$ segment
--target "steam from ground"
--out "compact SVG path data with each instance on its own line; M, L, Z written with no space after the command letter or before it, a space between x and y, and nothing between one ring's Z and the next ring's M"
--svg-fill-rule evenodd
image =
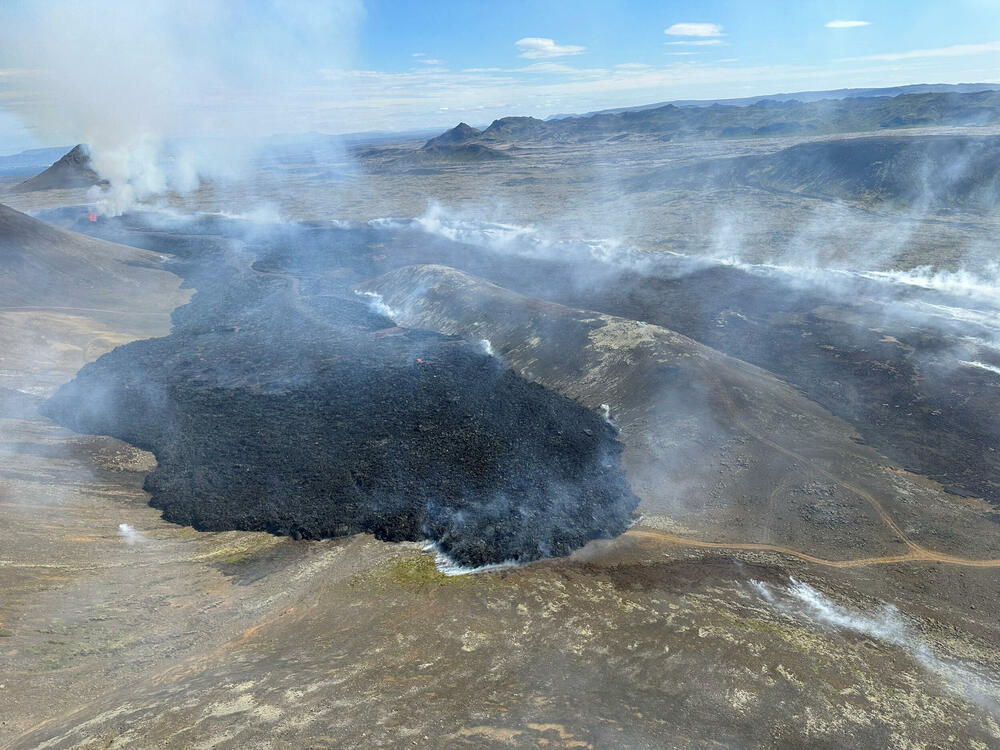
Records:
M369 308L374 313L385 317L395 321L400 317L399 314L385 303L381 295L375 292L365 291L355 291L357 295L367 300Z
M126 544L130 546L146 541L145 537L132 526L126 523L120 523L118 527L118 536L123 539Z
M95 170L110 182L110 188L92 196L100 210L116 215L133 203L169 191L185 192L195 189L205 179L237 178L254 149L254 140L279 132L302 132L315 128L315 113L304 94L320 67L342 64L349 55L356 28L363 15L362 0L265 0L251 5L220 0L145 0L137 2L55 0L51 2L18 4L0 11L0 43L11 60L32 71L32 97L11 103L16 112L41 141L88 142Z
M715 248L715 255L647 251L616 237L567 238L551 234L545 228L500 221L484 221L477 214L455 210L432 202L425 214L410 220L385 218L368 221L370 226L413 229L430 235L516 257L575 261L572 278L553 279L553 286L614 284L621 288L620 272L678 278L715 266L729 266L752 275L776 278L788 289L816 292L849 304L858 299L860 285L865 285L864 300L883 305L882 317L870 323L896 327L967 326L976 336L966 338L965 345L956 349L952 358L956 364L994 371L997 365L981 361L981 349L1000 349L1000 266L996 262L949 270L926 265L906 270L878 271L860 262L855 268L825 267L816 256L805 257L802 253L783 256L781 262L751 263L742 258L737 240ZM859 255L868 255L866 240L860 246Z
M894 605L885 605L873 613L860 612L839 604L805 582L790 577L788 586L779 592L764 582L753 580L751 584L763 599L780 611L792 617L804 617L818 624L840 630L848 630L901 649L907 653L924 668L940 677L948 688L1000 717L1000 685L995 676L975 673L958 662L938 656L933 648L922 640L915 626L906 619Z
M652 271L658 254L645 252L614 237L567 238L534 226L483 220L462 214L433 201L424 214L412 220L385 218L371 220L369 224L376 227L410 227L454 242L484 247L494 251L532 258L577 258L583 263L599 262L620 269L628 268L637 271Z

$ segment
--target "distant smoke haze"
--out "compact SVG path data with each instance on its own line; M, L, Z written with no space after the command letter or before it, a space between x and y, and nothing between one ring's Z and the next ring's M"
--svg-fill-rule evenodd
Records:
M236 176L249 153L251 140L274 133L309 130L313 114L306 106L288 106L293 92L299 102L321 67L344 64L351 57L356 31L364 13L360 0L335 0L318 4L301 0L267 0L250 8L220 0L144 0L140 4L100 0L84 3L61 0L46 3L14 4L0 12L0 42L9 57L32 71L33 95L9 104L40 140L88 142L95 169L110 182L110 189L95 197L103 211L117 214L131 202L170 190L183 192L195 188L203 179Z

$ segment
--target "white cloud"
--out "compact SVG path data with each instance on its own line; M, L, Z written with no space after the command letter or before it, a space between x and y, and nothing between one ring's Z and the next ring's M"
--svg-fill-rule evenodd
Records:
M669 42L665 44L672 46L715 46L725 44L721 39L703 39L701 40L688 40Z
M996 52L1000 52L1000 40L981 44L970 44L954 45L946 47L926 49L919 49L898 53L886 53L857 58L847 58L851 60L895 61L924 58L949 57L961 57Z
M825 64L814 66L759 66L693 62L694 56L671 57L669 64L647 68L575 68L560 65L556 68L547 63L533 63L522 68L439 71L425 68L404 72L326 70L323 77L350 91L352 96L324 99L331 119L351 122L354 130L446 126L462 119L481 124L495 117L518 114L544 117L555 112L580 112L673 99L726 98L783 91L816 90L841 87L893 86L920 80L907 66L879 62L850 67ZM965 68L946 74L952 81L967 80L970 74ZM445 114L438 111L443 105L451 108Z
M521 51L521 57L532 59L550 58L580 54L587 49L583 46L571 45L557 45L553 39L547 38L528 37L518 40L515 44Z
M555 74L579 74L582 70L565 64L556 62L540 62L531 64L512 72L546 73Z
M674 99L718 99L780 92L911 84L932 79L947 83L972 80L997 80L999 41L984 45L906 52L858 62L828 61L813 65L757 65L718 60L697 62L732 49L715 46L671 46L664 50L665 59L653 66L624 63L599 68L571 67L574 58L518 60L508 68L480 67L453 70L417 63L436 51L423 48L421 56L411 57L411 70L387 71L324 67L316 78L269 90L267 98L258 96L256 90L232 93L221 106L241 113L259 129L270 128L276 132L317 131L336 133L362 130L449 127L462 119L478 125L509 114L544 116L557 112L583 112ZM52 94L38 85L28 70L18 73L5 61L0 79L0 149L15 151L35 144L3 120L3 113L36 105ZM194 120L214 113L199 98L190 105ZM710 37L686 41L720 41ZM973 57L975 51L993 53Z
M825 24L826 28L838 29L855 28L871 25L870 22L857 20L834 20Z
M412 53L412 57L419 63L431 66L440 66L444 65L443 60L429 57L425 52L416 52Z
M721 25L710 23L675 23L664 31L665 34L673 36L712 37L724 36Z

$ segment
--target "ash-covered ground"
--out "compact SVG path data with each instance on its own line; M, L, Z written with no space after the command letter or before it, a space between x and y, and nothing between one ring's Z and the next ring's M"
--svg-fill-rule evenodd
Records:
M257 246L293 249L304 227L259 238L246 237L247 227L238 221L193 221L195 226L152 235L154 245L184 258L173 267L199 288L191 303L175 313L171 336L124 345L84 368L45 405L42 412L78 432L112 435L153 452L160 463L145 484L166 519L202 530L243 529L314 539L368 532L389 541L428 539L455 562L470 567L568 554L592 539L612 537L626 530L638 501L624 479L614 427L592 411L519 376L477 344L432 332L400 328L349 287L367 250L358 235L346 232L323 237L330 273L304 286L298 277L255 264Z

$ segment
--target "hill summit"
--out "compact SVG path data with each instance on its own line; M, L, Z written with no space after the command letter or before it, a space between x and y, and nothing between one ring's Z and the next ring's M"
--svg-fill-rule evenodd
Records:
M13 188L13 192L21 193L52 189L60 189L84 187L106 183L92 167L89 150L84 144L79 144L42 172L28 179Z
M422 148L427 149L443 146L455 145L464 143L480 135L483 132L463 122L453 128L427 141Z

